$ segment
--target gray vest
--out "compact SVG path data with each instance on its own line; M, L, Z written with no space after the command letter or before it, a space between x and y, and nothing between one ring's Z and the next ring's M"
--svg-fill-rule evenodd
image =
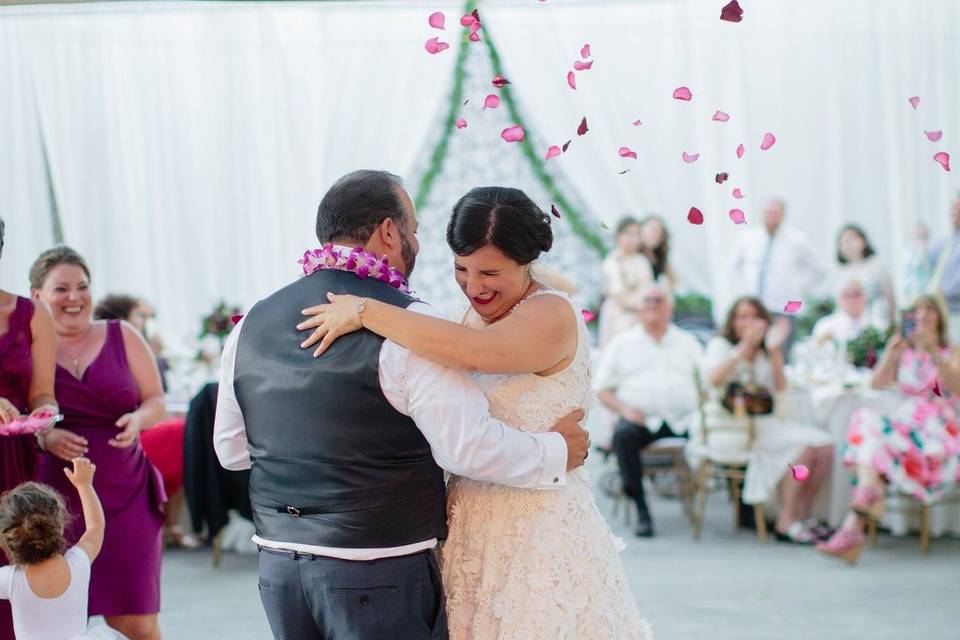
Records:
M257 534L268 540L343 548L379 548L399 546L446 536L444 474L434 461L429 444L412 420L395 410L384 397L378 378L379 356L384 339L364 329L340 338L318 359L298 345L308 334L296 331L302 309L326 301L327 292L354 294L406 308L414 299L383 283L344 271L322 270L288 285L254 306L244 319L236 353L234 387L245 423L251 458L250 495Z

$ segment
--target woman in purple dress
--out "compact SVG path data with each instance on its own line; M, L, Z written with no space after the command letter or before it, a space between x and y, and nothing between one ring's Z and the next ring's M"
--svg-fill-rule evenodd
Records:
M0 424L5 424L22 413L59 412L54 397L55 338L49 313L41 306L36 306L28 299L0 290ZM10 490L19 484L34 478L35 468L35 442L32 435L20 436L0 436L0 493ZM13 638L13 627L9 601L1 600L0 605L0 638ZM0 258L3 250L5 225L0 218ZM0 553L0 567L7 563L4 554Z
M93 309L88 269L81 255L66 247L59 247L43 252L31 268L30 281L34 299L45 304L51 312L57 336L56 394L65 420L39 439L38 480L57 488L66 499L74 521L68 533L68 543L73 545L85 529L81 507L63 471L73 457L85 455L99 467L94 484L107 516L103 550L92 568L88 615L104 615L108 624L132 640L159 640L160 634L157 618L159 608L164 492L161 474L148 461L139 442L139 432L161 420L165 412L160 379L153 355L143 337L130 325L117 321L91 321Z

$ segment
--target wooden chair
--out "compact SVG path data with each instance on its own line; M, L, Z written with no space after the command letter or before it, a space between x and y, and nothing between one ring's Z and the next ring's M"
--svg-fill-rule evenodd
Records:
M886 498L897 497L899 503L904 497L914 504L903 507L898 506L894 511L905 512L915 507L919 508L920 522L920 548L922 553L926 555L930 550L930 515L931 505L924 504L911 495L898 492L889 492ZM877 533L878 521L870 517L867 522L867 537L869 546L877 546ZM960 502L960 491L955 491L933 504L951 504Z
M686 438L672 437L655 441L646 447L641 453L644 463L644 477L650 479L652 487L660 495L679 498L684 512L688 518L692 518L693 508L693 478L685 459L684 452L687 442ZM632 501L623 490L618 468L607 471L601 479L601 484L613 500L611 513L615 517L619 517L622 511L625 524L630 525L632 520ZM665 478L674 478L678 489L672 492L665 489L660 482Z
M692 512L693 537L697 541L701 535L707 495L712 481L721 481L728 485L733 506L734 528L740 530L739 506L749 458L756 436L756 426L753 416L748 416L747 448L740 450L721 450L711 447L710 439L711 435L726 432L742 433L742 428L708 424L705 408L707 396L700 379L699 371L694 371L694 377L699 396L699 433L695 434L687 446L692 447L692 451L700 460L694 479L694 500ZM763 507L759 504L753 506L758 538L761 544L765 544L767 540L766 522Z

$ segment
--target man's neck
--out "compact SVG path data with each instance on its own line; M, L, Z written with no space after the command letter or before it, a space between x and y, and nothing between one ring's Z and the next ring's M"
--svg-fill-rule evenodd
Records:
M669 329L669 325L664 325L661 327L649 328L645 328L646 333L656 342L660 342Z

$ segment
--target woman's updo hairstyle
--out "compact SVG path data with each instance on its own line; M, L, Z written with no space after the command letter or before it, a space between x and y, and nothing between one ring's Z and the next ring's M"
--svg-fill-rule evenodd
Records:
M508 187L479 187L471 190L455 204L447 229L447 243L456 255L467 256L488 245L492 245L521 265L529 264L552 247L553 239L550 216L542 210L521 190Z

